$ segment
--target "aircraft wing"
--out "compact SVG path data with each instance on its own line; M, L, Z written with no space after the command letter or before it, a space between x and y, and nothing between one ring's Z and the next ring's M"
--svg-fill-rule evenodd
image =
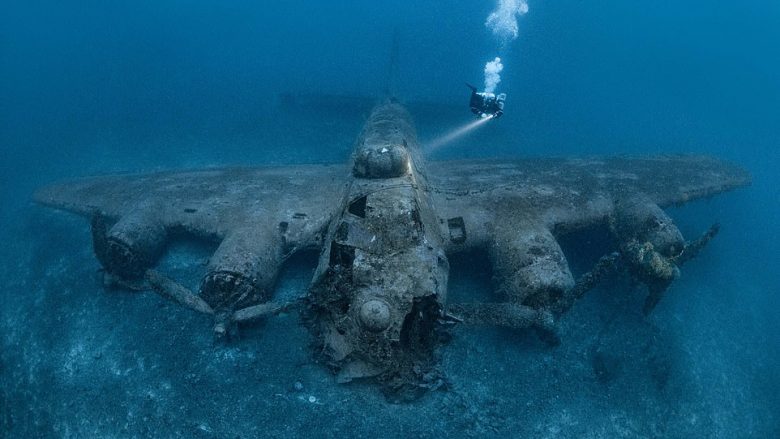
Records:
M542 227L553 232L559 232L587 227L603 221L615 213L615 204L624 200L641 198L660 207L680 204L733 189L750 183L749 174L742 168L720 160L704 156L656 156L648 157L576 158L546 158L504 161L488 160L429 162L429 178L435 205L440 217L449 224L451 242L455 248L485 245L495 239L491 234L498 228L509 227L519 231Z
M428 172L434 203L440 218L448 220L458 246L484 245L495 225L507 220L519 228L543 226L552 231L564 231L590 226L613 214L616 202L626 198L644 197L661 207L688 202L750 184L749 174L742 168L720 160L704 156L658 156L654 157L570 158L547 158L501 161L496 160L430 161ZM342 165L302 165L277 167L235 168L87 178L48 186L38 191L34 198L42 204L88 216L98 214L116 220L140 209L151 211L170 228L179 228L199 236L223 237L231 231L252 222L279 224L305 224L300 240L305 246L313 237L312 233L324 227L337 209L349 174L347 167Z
M255 224L259 227L282 227L295 236L287 236L299 246L312 245L317 233L325 226L338 208L348 170L345 165L304 165L300 166L219 169L155 173L144 175L126 175L86 178L44 187L35 194L35 199L42 204L87 216L100 215L115 221L125 217L144 216L148 222L161 222L166 229L185 231L194 235L221 239L234 230Z
M619 250L630 272L651 287L644 311L650 312L677 273L679 265L694 256L717 231L715 227L696 241L687 242L661 208L712 195L749 184L750 176L742 168L713 158L698 156L661 156L641 158L622 157L578 159L473 160L430 163L425 178L447 253L481 246L489 251L500 290L517 292L512 302L537 309L548 308L565 311L615 259L604 259L592 274L575 284L555 235L569 231L606 223L619 242ZM266 300L281 262L296 249L319 246L325 229L344 206L345 185L351 181L348 168L342 165L309 165L299 166L219 169L89 178L48 186L35 193L37 202L92 217L95 253L108 272L127 279L150 278L145 269L154 265L171 233L184 232L222 242L210 260L203 293L211 308L190 292L175 294L176 288L164 289L171 297L196 309L209 310L221 303L223 290L244 291L233 287L245 284L264 294L265 299L243 294L231 304L239 309ZM152 275L152 285L167 282Z

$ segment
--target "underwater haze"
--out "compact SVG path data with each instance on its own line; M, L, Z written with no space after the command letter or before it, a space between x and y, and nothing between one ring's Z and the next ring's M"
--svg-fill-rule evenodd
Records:
M3 1L0 10L0 291L0 437L682 437L697 438L780 437L780 175L780 3L775 1L661 0L655 2L528 0L528 13L516 14L518 36L501 41L485 23L497 4L495 0L337 1ZM505 115L425 154L428 160L482 157L500 159L549 156L707 154L738 164L752 174L751 186L668 210L687 239L694 238L716 221L721 233L688 265L650 316L642 316L643 291L621 276L591 292L561 319L561 345L550 348L528 333L501 329L456 327L451 342L441 347L441 366L450 385L413 402L393 404L371 382L341 385L311 353L311 337L293 312L246 329L239 340L226 347L213 346L210 318L179 307L152 293L104 290L87 221L33 204L32 193L46 183L92 175L242 165L346 163L373 100L385 96L393 35L400 50L395 97L409 105L423 147L472 119L465 82L482 85L486 63L499 56L503 67L497 91L507 94ZM484 297L491 286L486 262L454 257L450 286L454 298ZM212 247L180 242L163 258L165 270L196 285ZM317 258L301 254L283 268L276 296L294 298L306 292ZM564 248L575 267L594 251L580 241ZM311 104L283 105L289 95Z

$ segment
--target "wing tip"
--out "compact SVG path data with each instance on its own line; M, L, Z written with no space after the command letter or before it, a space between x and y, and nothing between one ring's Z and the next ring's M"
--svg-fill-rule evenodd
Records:
M48 207L73 212L79 214L87 214L95 211L95 206L88 204L81 193L82 185L74 182L60 182L46 185L35 190L32 195L32 200L36 203Z
M712 157L710 158L722 167L725 180L724 186L726 186L725 190L729 190L752 185L753 181L752 175L747 168L737 163Z
M51 185L47 185L37 189L33 192L32 197L33 201L39 204L50 206L56 206L56 197L54 196L55 188L58 186L53 184Z

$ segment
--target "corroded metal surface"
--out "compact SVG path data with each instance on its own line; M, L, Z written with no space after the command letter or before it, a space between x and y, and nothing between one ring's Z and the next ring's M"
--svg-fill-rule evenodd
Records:
M403 107L390 101L376 108L363 129L349 164L208 170L99 177L52 185L37 192L36 201L92 218L96 254L110 278L122 285L153 289L182 305L214 316L214 334L222 340L235 335L235 323L269 316L295 305L300 307L327 363L334 368L340 382L372 376L399 398L410 398L442 384L434 353L449 324L489 324L517 329L534 328L544 341L557 343L556 321L608 272L621 268L649 287L645 311L650 312L679 272L680 265L698 253L717 231L716 227L689 244L662 208L717 194L750 183L745 170L711 157L687 156L535 159L503 161L487 160L423 163L411 118ZM489 303L447 303L448 255L468 250L482 250L493 266L496 300ZM183 235L210 239L220 243L205 271L199 292L191 292L154 269L170 238ZM606 226L618 246L576 282L557 238L564 232ZM306 299L296 305L271 303L276 276L287 257L307 247L320 250L319 264Z

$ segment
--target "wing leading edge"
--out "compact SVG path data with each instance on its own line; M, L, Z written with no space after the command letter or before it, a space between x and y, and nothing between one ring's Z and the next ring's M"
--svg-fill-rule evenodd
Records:
M468 246L484 244L488 234L499 221L509 221L520 228L524 222L533 227L543 227L557 231L581 228L596 224L615 212L616 204L627 200L641 198L660 207L681 204L750 184L750 175L741 167L708 156L658 156L650 157L572 158L548 158L505 161L487 160L429 162L429 177L437 209L444 219L462 218L467 233L461 243Z
M106 281L135 289L152 288L186 306L215 316L215 334L226 338L232 321L245 321L285 308L269 303L277 275L284 261L298 249L317 246L332 217L339 209L347 170L342 166L304 166L263 168L238 168L89 178L46 187L35 193L35 200L43 204L91 217L94 251L105 270ZM172 235L183 234L219 241L218 250L211 256L197 296L179 285L152 271Z
M646 311L650 311L678 273L678 266L695 255L718 230L713 228L698 240L687 243L661 207L688 202L749 184L751 179L744 169L716 159L698 156L665 156L644 158L533 159L509 161L481 160L429 163L426 186L431 195L448 253L481 246L488 250L499 291L507 295L508 303L563 313L596 278L575 284L556 234L606 223L619 243L619 258L606 254L599 272L621 259L631 273L650 287ZM174 299L196 309L252 309L253 304L269 302L277 271L288 255L302 247L318 247L324 230L343 207L344 185L349 178L348 168L331 164L286 167L217 169L198 171L99 177L45 187L36 193L38 203L92 217L95 253L108 272L124 280L145 279L153 286L165 284L164 278L147 273L163 251L171 233L184 233L215 239L221 243L210 261L199 294L209 307L203 307L200 299L182 290ZM218 322L228 321L236 316L215 316ZM230 307L220 305L223 300L230 300Z
M648 286L649 293L644 312L649 313L678 274L680 265L695 256L718 231L716 224L697 240L687 242L662 208L721 193L750 183L750 175L742 168L713 158L700 156L662 156L645 158L533 159L514 161L462 161L431 163L429 176L435 204L449 239L448 253L475 248L485 249L492 263L496 290L509 295L508 302L563 313L586 288L611 265L621 264L633 276ZM615 255L605 255L595 271L575 284L565 256L556 239L556 234L606 224L618 244Z
M85 216L101 215L117 222L131 215L151 217L150 221L162 223L166 228L177 229L197 235L222 239L236 229L270 224L277 226L286 221L288 227L296 225L310 231L323 227L338 204L347 172L345 166L329 165L304 165L287 167L225 168L178 172L165 172L142 175L122 175L88 178L46 186L35 193L35 200L44 205L73 212ZM296 239L303 244L309 244L312 237L303 232Z

